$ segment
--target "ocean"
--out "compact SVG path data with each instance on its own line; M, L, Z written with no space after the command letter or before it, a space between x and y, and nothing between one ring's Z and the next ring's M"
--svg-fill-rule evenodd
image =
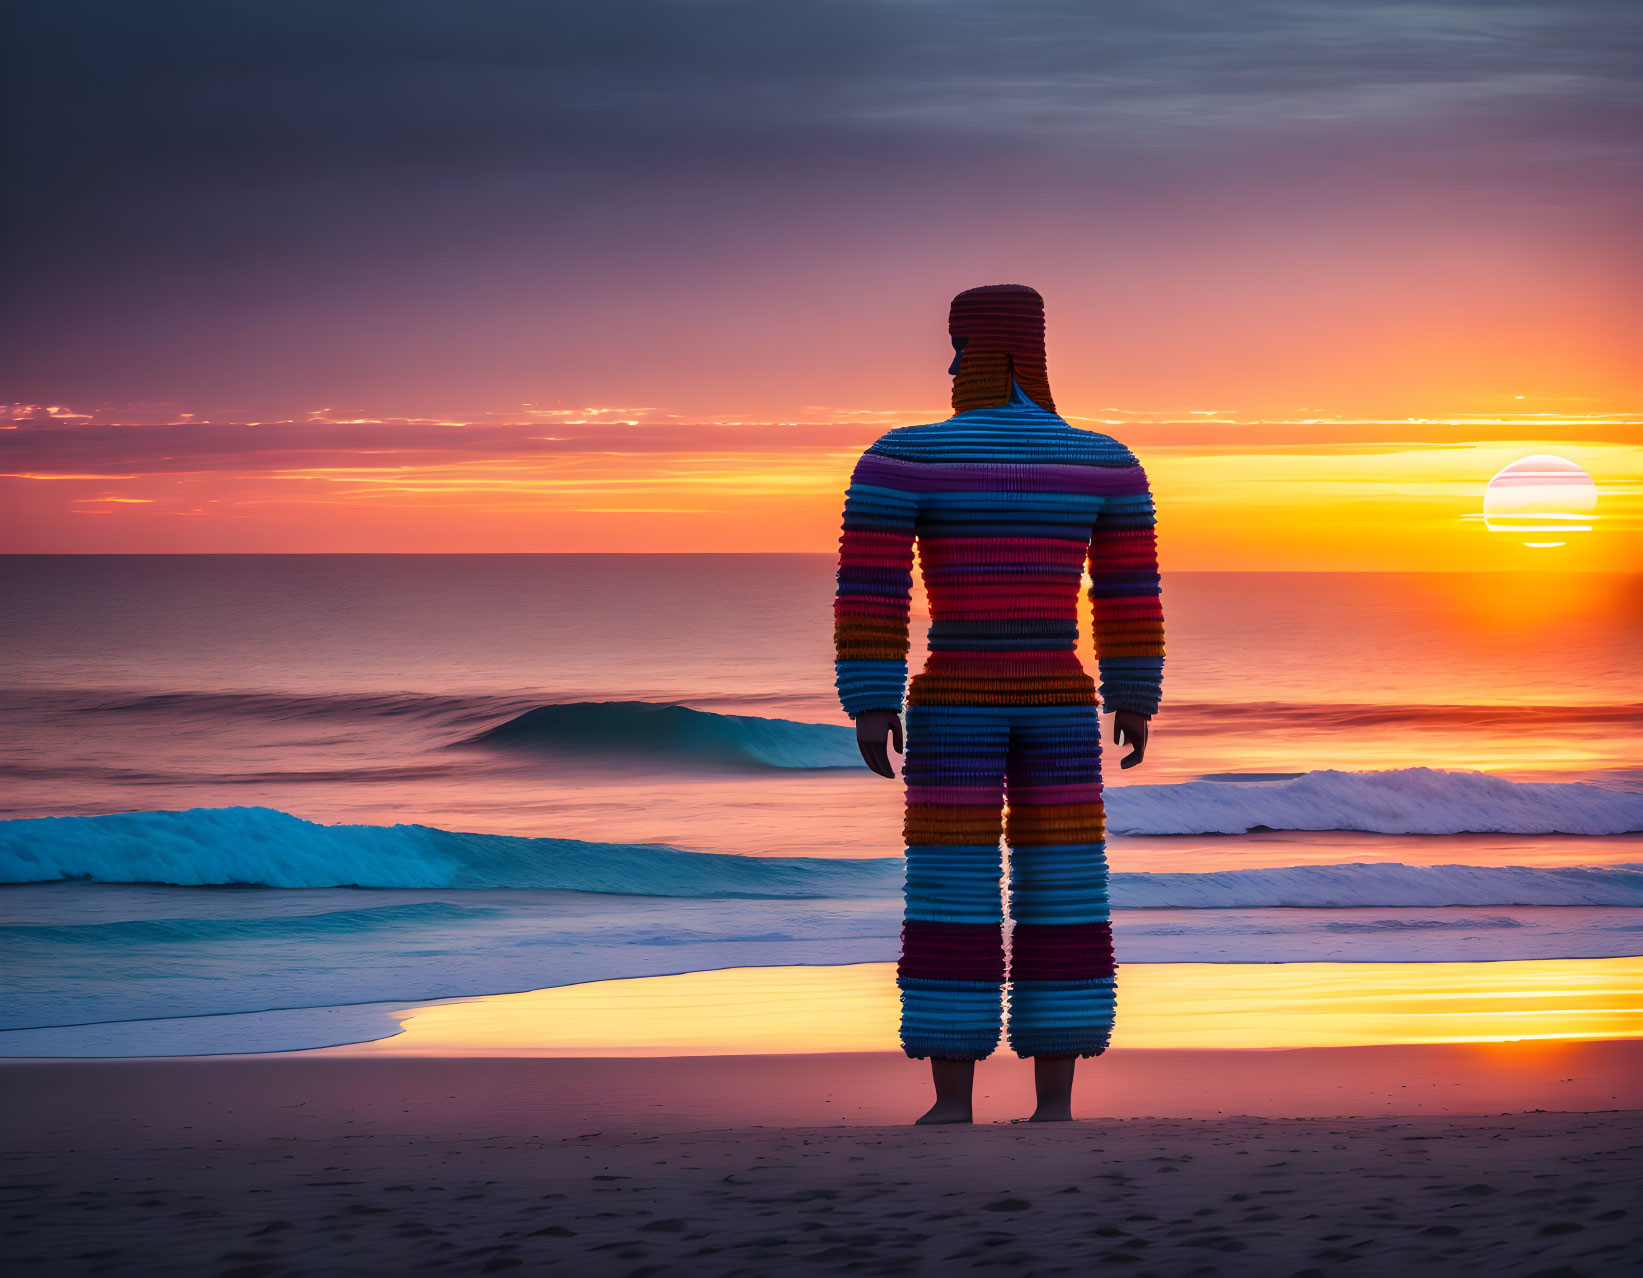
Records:
M62 1056L314 1048L381 1035L381 1006L739 967L878 963L896 958L900 917L901 785L866 772L832 692L831 555L14 556L0 559L0 1056ZM1105 767L1119 963L1435 963L1613 959L1643 952L1643 576L1420 573L1168 573L1164 697L1143 767L1123 772L1110 744Z

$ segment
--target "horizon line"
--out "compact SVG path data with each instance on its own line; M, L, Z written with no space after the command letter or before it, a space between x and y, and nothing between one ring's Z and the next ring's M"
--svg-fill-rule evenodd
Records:
M0 559L49 558L197 558L416 558L569 557L634 558L682 557L747 558L805 557L835 559L837 551L344 551L304 551L296 552L250 551L213 552L101 551L0 551ZM1386 574L1415 575L1517 575L1548 576L1589 575L1643 578L1643 569L1585 568L1493 568L1417 569L1391 568L1192 568L1162 569L1163 575L1198 574L1326 574L1349 575Z

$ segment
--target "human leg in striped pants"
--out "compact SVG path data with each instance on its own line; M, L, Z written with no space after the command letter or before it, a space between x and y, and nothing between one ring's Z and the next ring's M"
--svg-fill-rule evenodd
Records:
M908 1056L973 1061L990 1055L999 1041L1008 989L1010 1046L1020 1057L1093 1056L1105 1051L1113 1024L1114 992L1100 772L1099 711L1094 704L1041 706L910 705L907 710L905 915L898 978L902 1001L901 1042ZM1006 988L1000 835L1007 833L1010 849L1011 958ZM1007 829L1002 808L1009 798Z

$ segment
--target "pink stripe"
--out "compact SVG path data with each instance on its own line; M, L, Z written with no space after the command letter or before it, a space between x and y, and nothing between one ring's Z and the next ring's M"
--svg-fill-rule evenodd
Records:
M1046 538L931 537L929 541L929 555L943 562L956 561L970 562L992 560L1005 564L1027 561L1038 563L1051 562L1082 563L1087 551L1084 541Z
M1146 477L1139 465L1107 466L1039 463L951 463L939 464L903 461L870 453L862 456L853 473L853 481L910 492L962 491L967 492L1056 492L1111 496L1144 494L1147 490Z
M1002 807L1002 786L989 786L974 787L908 786L906 790L906 801L907 805L924 804Z
M1082 669L1076 653L1070 650L1023 650L1001 651L933 651L928 654L926 669L940 668L942 673L958 673L968 669L993 669L1029 665L1038 671L1050 666Z
M1009 795L1023 806L1049 806L1103 802L1103 784L1097 783L1055 786L1012 786Z

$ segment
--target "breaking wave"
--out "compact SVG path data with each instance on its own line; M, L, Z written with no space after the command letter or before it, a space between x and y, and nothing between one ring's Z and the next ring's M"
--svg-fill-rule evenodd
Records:
M903 859L760 858L647 845L461 833L420 826L327 826L261 807L0 821L0 882L24 883L76 879L98 882L191 885L260 885L283 888L339 887L551 890L680 898L857 899L898 896L902 887ZM1413 866L1396 863L1356 863L1197 873L1115 873L1111 880L1112 904L1124 908L1404 907L1543 905L1643 906L1643 865L1556 867ZM387 925L391 918L346 920L348 926Z
M1582 782L1517 782L1485 773L1417 768L1365 772L1320 769L1285 780L1255 781L1200 780L1166 785L1131 785L1106 792L1108 831L1128 835L1238 834L1261 830L1348 831L1404 835L1437 835L1467 833L1549 834L1608 836L1643 831L1643 794L1608 789Z
M274 887L483 888L548 889L646 896L807 898L876 896L899 889L899 860L847 861L818 858L759 858L682 850L666 846L463 833L416 825L378 826L320 825L268 808L230 807L83 817L30 818L0 822L0 882L37 882L61 879L185 885L261 885Z
M862 768L853 730L845 726L700 711L682 705L629 701L612 701L539 706L464 740L460 745L664 761L672 764L761 769Z

